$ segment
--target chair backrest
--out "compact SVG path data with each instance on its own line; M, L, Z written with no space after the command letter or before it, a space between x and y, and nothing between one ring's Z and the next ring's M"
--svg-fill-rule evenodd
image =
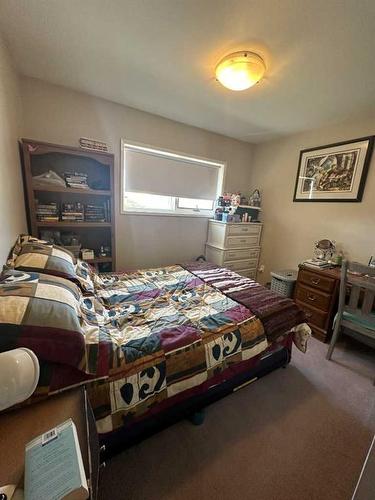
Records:
M355 315L375 325L375 316L371 314L374 305L375 291L375 268L371 267L355 262L344 261L342 265L341 274L340 294L339 303L339 314L345 311ZM347 291L349 288L349 299L346 304Z

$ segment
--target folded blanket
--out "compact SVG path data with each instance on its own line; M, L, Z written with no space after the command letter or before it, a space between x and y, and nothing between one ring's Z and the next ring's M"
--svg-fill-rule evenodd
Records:
M218 289L227 296L247 307L254 315L260 319L263 325L268 341L272 342L278 337L306 320L305 313L290 299L270 290L250 279L239 275L237 273L208 262L189 262L181 265L186 269L197 276L208 284Z

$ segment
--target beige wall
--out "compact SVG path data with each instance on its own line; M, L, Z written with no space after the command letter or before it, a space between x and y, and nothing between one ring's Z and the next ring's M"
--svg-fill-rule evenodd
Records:
M172 263L195 257L203 252L207 229L207 219L157 216L123 215L119 213L120 180L119 173L120 139L124 138L166 148L228 162L225 189L248 191L253 147L249 144L179 123L121 105L29 78L21 78L21 90L23 105L23 119L22 136L29 138L70 145L77 145L79 137L83 136L106 140L115 156L117 191L117 259L119 268L130 268Z
M20 118L20 102L17 76L13 69L8 52L0 37L0 232L0 268L5 261L10 249L16 238L17 234L26 230L25 216L21 172L17 142L19 134Z
M338 247L350 258L367 263L370 255L375 255L375 153L369 170L362 203L293 203L293 197L300 150L308 148L375 134L375 115L348 120L344 123L318 130L291 136L282 140L268 142L255 147L252 169L252 185L260 187L263 197L263 214L264 226L261 261L265 266L265 273L258 275L259 280L265 282L269 280L269 271L288 268L296 268L301 261L312 256L314 242L323 238L336 240Z

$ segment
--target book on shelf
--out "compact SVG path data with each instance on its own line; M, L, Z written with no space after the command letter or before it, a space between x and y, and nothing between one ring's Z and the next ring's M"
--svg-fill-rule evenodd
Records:
M94 204L86 204L85 207L85 221L92 222L108 222L107 205L106 203L100 205Z
M84 220L84 206L81 202L78 202L74 203L62 203L61 220L64 221L79 222L83 222Z
M53 500L57 499L76 500L84 500L88 498L89 492L79 442L76 427L72 419L68 420L39 436L28 443L25 449L25 467L24 500Z
M57 222L59 219L59 212L57 203L53 202L49 203L41 204L37 201L36 208L36 212L37 220L41 222Z
M65 180L67 187L81 189L89 189L89 187L87 181L88 175L84 173L74 172L66 172L64 175Z

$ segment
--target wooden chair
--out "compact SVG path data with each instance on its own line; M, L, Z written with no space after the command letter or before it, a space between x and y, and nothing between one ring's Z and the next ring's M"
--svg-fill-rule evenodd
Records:
M338 311L336 316L333 334L326 358L330 360L342 327L346 328L345 333L362 342L371 347L375 348L375 311L373 311L375 292L375 268L352 262L344 261L342 265L341 276Z

